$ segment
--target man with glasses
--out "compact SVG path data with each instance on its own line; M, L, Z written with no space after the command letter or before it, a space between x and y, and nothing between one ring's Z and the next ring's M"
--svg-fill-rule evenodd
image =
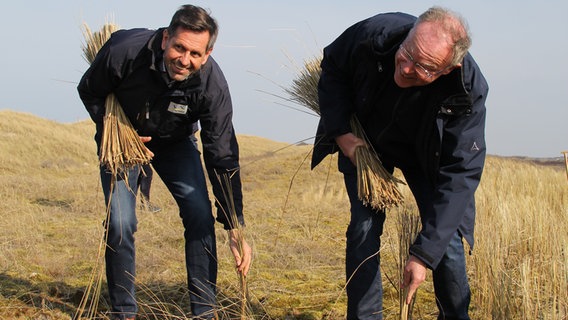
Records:
M408 289L407 304L426 276L427 269L431 269L440 319L468 319L470 292L466 271L463 238L472 246L475 211L474 193L481 178L486 150L484 138L485 108L488 86L479 68L468 51L471 41L465 21L457 14L441 7L432 7L417 18L403 13L380 14L357 23L350 27L324 50L321 76L318 88L321 115L311 167L318 165L326 155L339 151L338 166L343 175L351 206L351 220L346 233L347 319L383 319L382 286L380 268L380 238L386 216L384 210L374 210L358 199L355 149L367 143L352 133L349 120L354 116L359 120L372 147L388 170L400 169L415 198L423 226L411 246L405 267L402 286Z

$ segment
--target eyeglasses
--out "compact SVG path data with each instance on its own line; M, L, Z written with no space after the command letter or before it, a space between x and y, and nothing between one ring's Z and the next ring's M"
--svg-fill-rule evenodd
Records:
M408 60L414 64L416 73L421 77L425 79L428 79L439 74L443 72L446 68L443 69L438 71L433 71L429 70L421 64L415 61L414 59L407 49L402 45L401 44L399 48L400 48L404 58Z

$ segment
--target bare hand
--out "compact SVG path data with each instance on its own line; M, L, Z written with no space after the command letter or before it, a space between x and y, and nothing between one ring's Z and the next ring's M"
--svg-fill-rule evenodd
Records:
M230 244L230 249L235 259L236 267L238 272L246 276L249 270L252 259L252 248L248 244L244 238L240 229L233 229L229 231Z
M141 136L139 137L141 142L145 143L149 142L152 138L149 136ZM147 148L147 151L151 156L152 159L154 157L154 153L148 149Z
M408 293L406 297L406 305L410 304L413 296L416 291L421 284L426 278L426 273L427 269L424 263L419 259L411 255L404 268L403 281L402 287L404 288L408 287Z
M350 159L353 164L356 164L355 151L357 147L366 145L365 141L359 138L352 133L346 133L348 134L341 135L336 137L335 140L344 155Z

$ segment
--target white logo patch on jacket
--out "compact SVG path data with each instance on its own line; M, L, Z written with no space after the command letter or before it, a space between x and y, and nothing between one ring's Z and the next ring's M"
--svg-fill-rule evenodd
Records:
M188 105L184 105L175 103L171 101L168 107L168 111L175 114L186 114L188 110Z

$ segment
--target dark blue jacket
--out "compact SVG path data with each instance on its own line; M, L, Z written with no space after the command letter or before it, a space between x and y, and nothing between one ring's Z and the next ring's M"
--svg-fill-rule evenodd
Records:
M421 209L422 229L409 252L418 257L431 268L436 268L452 236L458 229L472 247L475 215L474 193L479 183L483 169L486 149L484 136L485 124L485 102L488 91L487 83L472 57L468 54L463 60L461 68L457 68L427 86L417 88L422 95L416 106L424 111L417 123L415 141L400 146L399 153L412 154L421 185L428 185L433 195ZM325 48L321 65L322 71L318 89L321 118L318 127L312 160L312 168L321 162L325 156L338 150L333 138L351 131L349 121L352 114L356 114L373 146L377 151L382 149L382 135L392 119L381 115L393 114L392 106L377 103L388 93L387 84L393 82L395 53L415 22L415 17L401 13L387 13L377 15L351 26L331 44ZM394 161L393 166L399 166L395 159L385 159Z
M108 94L114 93L123 110L140 136L151 136L152 140L147 145L150 150L157 152L161 145L187 138L197 131L197 120L201 127L200 135L203 147L203 156L216 198L221 202L225 198L214 172L231 172L235 204L237 215L242 223L242 196L239 169L239 149L232 123L233 109L228 85L222 71L213 58L209 57L207 61L196 74L181 82L170 82L163 64L163 51L161 47L163 30L132 29L116 31L100 50L89 68L83 76L78 86L79 95L97 128L95 139L100 145L105 110L104 103ZM219 214L218 219L228 227L224 214Z

